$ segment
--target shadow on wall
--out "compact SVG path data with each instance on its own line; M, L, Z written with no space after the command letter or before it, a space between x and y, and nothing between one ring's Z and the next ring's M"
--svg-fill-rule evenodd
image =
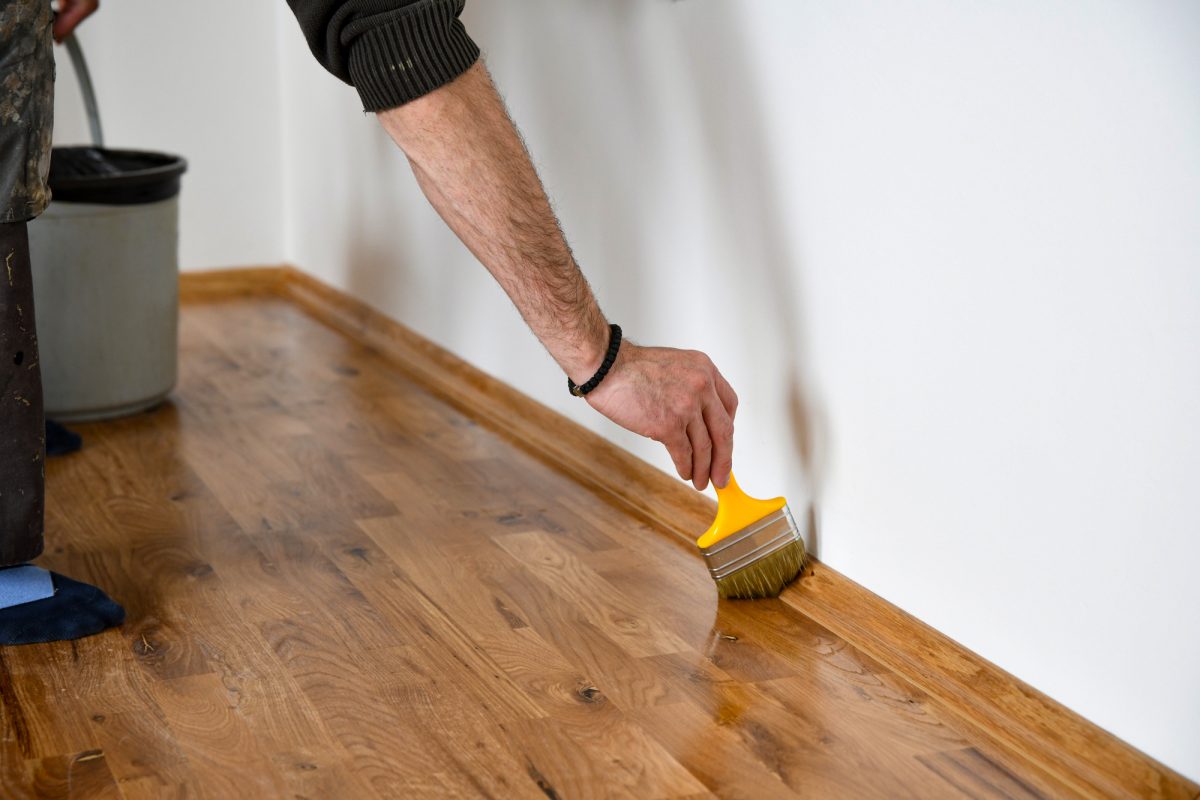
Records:
M589 242L583 268L617 291L599 291L604 303L645 328L654 325L655 307L662 307L664 281L654 282L646 270L669 270L680 283L693 279L685 238L697 237L707 245L720 238L737 257L717 268L732 271L729 282L748 285L732 313L744 318L728 320L729 331L756 329L759 335L740 341L737 357L755 357L757 371L773 375L763 392L778 391L776 424L787 424L786 440L813 500L819 499L828 448L827 430L811 393L799 316L802 306L795 286L800 267L788 244L787 221L781 216L764 124L766 110L749 58L751 44L743 26L744 9L734 2L694 2L668 8L629 0L605 3L536 3L524 8L520 25L512 28L511 13L475 4L485 35L501 32L489 57L525 102L515 115L530 136L536 160L554 165L559 183L566 174L573 185L560 187L566 197L586 191L585 214L578 214L578 202L565 204L573 214L566 227L570 237ZM697 163L686 168L701 179L707 206L679 195L690 185L666 167L681 135L694 139ZM660 225L669 206L684 204L696 219ZM672 236L671 250L685 255L655 261L654 238ZM537 39L537 54L517 45L521 36ZM809 545L817 552L817 526L809 524ZM722 230L715 238L705 229L708 222Z
M628 39L638 12L637 3L619 2L590 3L543 0L520 4L519 11L500 3L468 3L468 29L477 32L499 89L525 139L577 257L607 312L615 320L643 320L654 317L655 305L645 269L653 238L659 234L640 212L638 202L630 197L639 184L656 185L655 177L639 175L637 161L626 156L636 148L657 146L652 89L642 78L650 68L643 52Z
M358 153L356 163L358 167L352 178L359 185L345 193L347 205L344 216L347 228L343 242L346 285L351 293L382 309L389 300L398 300L400 309L412 309L411 295L421 285L422 303L451 311L454 306L447 281L439 281L432 287L418 275L418 265L424 252L420 245L425 239L418 227L424 224L441 224L431 212L418 215L409 213L404 187L393 182L394 178L415 187L415 179L411 175L404 156L385 133L372 113L365 117L369 129ZM432 257L439 266L445 254L439 249ZM440 273L431 271L434 278Z
M632 7L618 3L611 9L577 7L564 14L552 8L523 7L519 11L483 3L468 4L467 25L483 46L502 94L516 95L509 102L544 178L549 170L556 178L547 182L552 204L562 212L571 243L585 242L584 268L595 283L617 283L620 292L597 291L602 297L620 299L622 309L613 318L630 319L651 315L639 268L650 232L639 223L636 209L624 199L637 174L619 157L623 149L636 143L637 135L632 133L613 146L604 111L613 104L576 96L589 75L564 30L586 15L589 34L598 41L611 40L625 24ZM354 170L363 186L347 194L347 234L342 240L346 285L351 292L379 304L424 334L507 381L526 382L557 370L550 358L530 359L541 347L527 336L514 342L508 334L520 324L514 310L496 307L489 277L431 210L418 190L401 153L380 129L356 154ZM637 84L637 66L622 60L611 63L618 75L607 78L628 88ZM374 185L381 176L396 176L405 186L388 189ZM548 62L575 66L576 72L545 69ZM553 194L556 186L569 196L561 205ZM588 267L589 262L605 265L606 274Z
M750 45L742 16L745 9L732 2L710 2L684 20L686 25L673 26L663 34L675 36L678 52L685 58L692 91L691 104L697 117L695 126L708 155L713 197L728 199L721 208L737 244L736 252L746 255L737 268L749 286L751 297L762 298L756 309L769 319L770 340L776 351L764 359L759 368L771 371L773 363L782 365L777 384L789 428L789 442L809 489L808 542L811 552L819 554L819 511L830 446L828 424L813 394L802 316L804 305L797 286L803 269L789 242L786 221L780 212L780 194L770 162L770 142L764 131L767 107L748 57ZM742 303L742 313L749 313L749 303ZM779 102L790 102L789 98L775 98Z

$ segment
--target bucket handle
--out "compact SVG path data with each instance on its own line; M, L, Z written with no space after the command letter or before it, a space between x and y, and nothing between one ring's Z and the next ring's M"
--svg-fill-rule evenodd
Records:
M91 133L93 144L97 147L103 147L103 136L95 94L89 71L79 43L75 35L71 34L65 38L64 43L71 59L79 85Z

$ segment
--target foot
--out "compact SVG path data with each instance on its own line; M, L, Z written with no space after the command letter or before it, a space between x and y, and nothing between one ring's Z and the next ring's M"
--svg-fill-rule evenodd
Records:
M31 565L0 569L0 605L6 606L0 609L0 645L24 644L79 639L122 624L125 617L124 609L98 588Z
M79 434L50 419L45 419L45 448L47 456L58 456L67 454L77 451L81 448L82 438Z

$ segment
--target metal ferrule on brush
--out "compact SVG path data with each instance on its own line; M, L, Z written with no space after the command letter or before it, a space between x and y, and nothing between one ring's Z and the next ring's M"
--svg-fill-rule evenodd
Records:
M790 545L802 537L786 504L782 509L735 533L722 539L710 547L701 549L711 575L718 581Z

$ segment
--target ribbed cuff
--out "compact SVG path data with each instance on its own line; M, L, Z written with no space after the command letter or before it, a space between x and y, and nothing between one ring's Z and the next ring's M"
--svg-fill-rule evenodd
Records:
M434 0L380 19L371 19L373 24L355 38L349 49L348 67L352 83L358 91L366 111L377 111L396 107L426 94L450 82L467 70L478 58L480 51L457 16L463 5L462 0Z

